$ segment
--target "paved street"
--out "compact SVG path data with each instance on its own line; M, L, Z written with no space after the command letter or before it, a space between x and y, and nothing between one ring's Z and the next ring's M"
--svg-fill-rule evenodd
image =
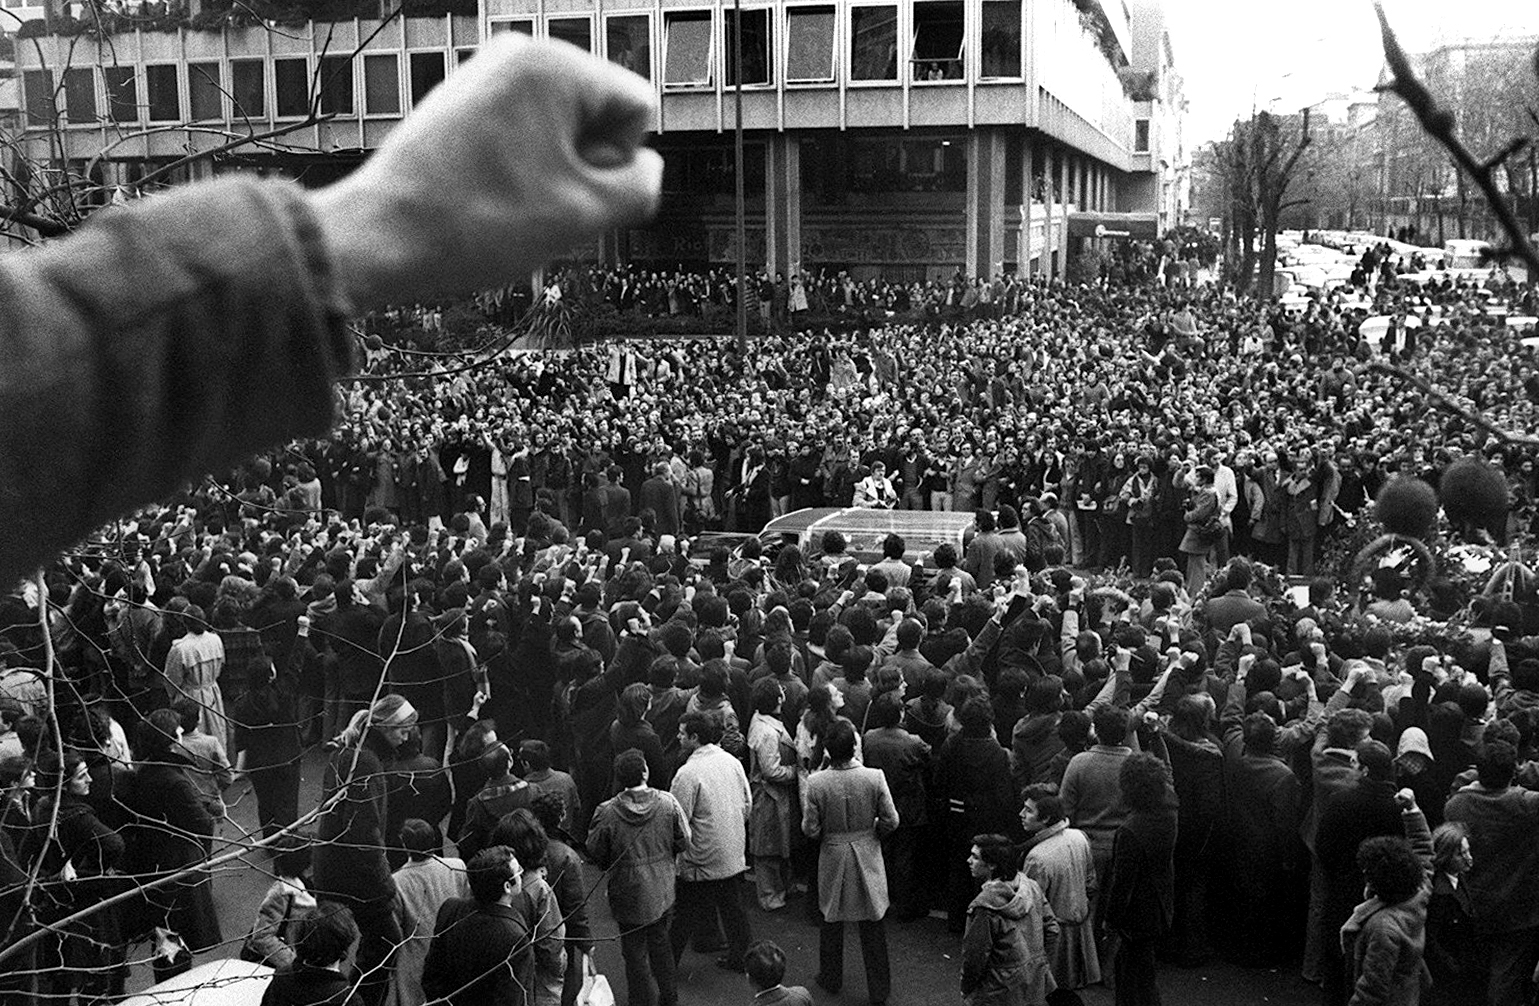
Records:
M960 938L947 933L943 919L930 918L907 924L892 923L889 928L895 1006L959 1003ZM1285 1006L1314 1006L1318 994L1298 978L1295 968L1285 972L1251 971L1221 965L1191 970L1162 971L1162 991L1168 1004L1281 1004ZM808 985L818 1004L865 1003L865 989L857 934L852 926L846 938L846 984L842 996L832 996L813 985L817 962L818 929L807 918L800 899L776 914L750 909L754 938L775 938L791 959L787 982ZM270 878L265 855L253 854L243 866L226 868L214 881L224 938L223 956L236 956ZM717 969L713 956L686 952L680 971L681 1000L686 1004L748 1002L746 979ZM625 1002L623 967L603 888L599 886L591 905L600 942L596 959L600 970L610 978L622 1006ZM301 806L316 805L323 762L313 753L306 758ZM235 821L248 828L254 824L255 803L240 783L228 795ZM1113 998L1108 990L1097 988L1083 993L1089 1006L1109 1006ZM129 989L138 990L150 984L149 968L136 966ZM597 883L599 871L590 867L590 878ZM134 949L142 957L143 945Z

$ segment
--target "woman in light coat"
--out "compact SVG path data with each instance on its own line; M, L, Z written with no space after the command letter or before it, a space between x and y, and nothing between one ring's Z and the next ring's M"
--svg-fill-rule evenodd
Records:
M1017 876L1019 856L1005 835L976 835L968 860L969 872L983 886L969 906L964 940L961 988L967 1006L1043 1006L1057 986L1049 963L1058 939L1058 925L1051 906L1039 886L1027 876Z
M772 676L755 681L752 693L754 714L749 726L750 780L753 799L750 822L749 845L754 862L756 892L760 906L768 911L784 907L789 884L792 826L797 805L796 792L798 758L795 744L781 718L784 689Z
M818 984L834 994L842 988L844 923L859 923L869 1000L874 1003L886 1002L891 988L884 917L890 904L880 839L897 828L900 820L882 770L865 768L855 760L856 733L853 726L841 717L828 728L825 746L831 761L830 769L813 774L808 781L802 826L807 837L822 840L817 877L821 915Z

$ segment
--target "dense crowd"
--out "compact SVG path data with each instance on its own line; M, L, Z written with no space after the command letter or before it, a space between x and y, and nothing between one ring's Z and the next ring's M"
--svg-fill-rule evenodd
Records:
M942 910L963 941L961 989L971 1002L1060 1002L1114 970L1118 1003L1156 1002L1157 960L1191 965L1218 953L1250 966L1302 959L1328 1003L1415 1002L1429 974L1429 1002L1525 1002L1539 955L1538 793L1539 640L1521 635L1530 577L1516 576L1515 600L1484 604L1481 642L1461 648L1398 647L1390 628L1434 603L1384 575L1367 610L1313 568L1322 545L1396 477L1437 481L1462 454L1481 454L1508 473L1514 518L1486 534L1527 533L1535 492L1534 457L1368 364L1388 357L1507 430L1536 428L1534 353L1487 311L1491 290L1462 283L1403 289L1389 276L1363 308L1331 295L1294 314L1210 288L1012 283L977 317L856 332L605 346L441 368L384 348L345 393L345 421L327 441L296 443L106 531L0 602L0 908L14 938L50 925L0 991L89 1000L121 993L128 946L153 933L157 976L228 943L284 969L271 1001L308 1002L352 944L362 1002L574 1003L593 941L582 861L604 870L632 1004L676 1003L674 965L691 945L772 989L785 960L751 935L746 898L773 912L797 902L820 924L820 985L840 989L844 922L858 922L870 1000L889 995L885 924ZM774 515L821 504L976 511L968 543L913 564L899 539L868 569L837 535L800 547L691 555L688 540L717 527L755 531ZM249 933L220 933L204 858L263 836L238 834L224 803L237 774L253 786L275 878ZM299 830L299 765L308 745L328 746L322 804ZM1261 563L1304 578L1308 603L1260 590ZM1125 564L1141 585L1137 599L1092 577ZM1369 310L1395 319L1382 341L1357 334ZM135 893L133 880L181 872L175 882ZM123 900L77 920L72 914L117 893ZM1514 312L1532 293L1503 291Z

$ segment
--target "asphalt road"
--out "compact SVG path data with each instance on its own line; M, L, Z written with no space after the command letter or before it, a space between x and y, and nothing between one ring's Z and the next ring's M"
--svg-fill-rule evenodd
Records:
M943 919L929 918L907 923L890 922L888 929L893 981L892 1006L959 1004L960 938L948 933ZM1218 963L1197 969L1162 969L1159 983L1166 1006L1235 1006L1239 1004L1279 1004L1283 1006L1315 1006L1319 991L1299 978L1296 968L1254 971ZM817 1004L862 1004L867 1001L857 933L852 925L846 935L845 985L841 995L832 995L814 986L818 949L818 928L808 919L801 900L795 898L787 908L773 914L751 906L750 919L754 938L774 939L789 957L787 983L807 985ZM213 883L225 944L220 949L198 957L198 962L237 954L271 878L265 854L253 853L219 871ZM716 968L713 956L686 951L678 973L682 1004L749 1004L752 995L745 978ZM595 956L599 970L609 978L621 1006L626 1003L622 960L602 885L589 905L599 943ZM228 795L233 822L249 830L255 823L255 799L238 783ZM301 807L317 804L323 760L313 752L304 762ZM1087 1006L1111 1006L1114 998L1108 989L1098 987L1081 991ZM134 966L129 991L138 991L152 984L148 965ZM131 959L144 958L146 946L131 947ZM598 882L599 870L590 866L591 881ZM240 833L228 821L225 835Z

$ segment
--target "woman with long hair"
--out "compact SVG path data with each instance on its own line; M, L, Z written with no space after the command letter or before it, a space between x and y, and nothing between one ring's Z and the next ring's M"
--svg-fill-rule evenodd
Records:
M669 777L661 740L653 726L646 718L652 702L652 690L647 684L637 682L626 686L621 692L616 708L616 720L610 727L611 750L619 752L634 748L641 751L646 760L650 779L661 780ZM617 793L622 787L612 777L609 788L610 795Z
M235 772L250 779L257 801L258 817L264 836L271 836L298 819L301 748L293 674L277 675L271 659L264 655L250 663L247 692L235 703L233 718L236 755Z

